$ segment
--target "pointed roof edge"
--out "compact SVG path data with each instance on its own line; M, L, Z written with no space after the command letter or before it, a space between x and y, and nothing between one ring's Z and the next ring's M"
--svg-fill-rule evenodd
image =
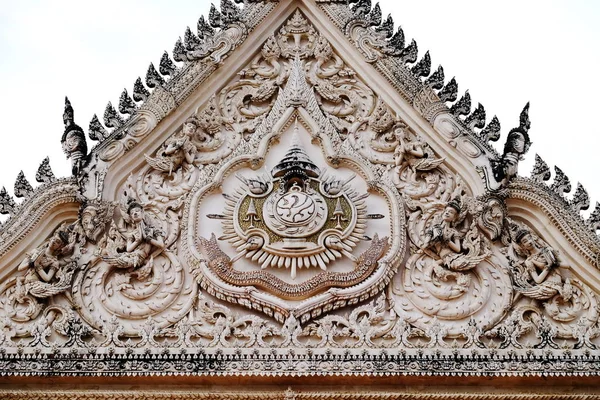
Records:
M446 84L442 65L431 72L431 56L428 50L418 61L418 47L414 38L407 46L405 35L400 25L395 32L391 14L385 20L381 18L381 10L378 4L371 8L371 2L360 1L353 5L332 0L316 0L320 7L363 55L367 62L371 63L431 125L439 115L444 114L454 120L464 136L469 137L484 153L492 165L503 162L506 151L516 132L522 134L525 142L521 157L528 151L532 142L528 135L531 124L529 117L529 101L524 107L519 117L519 124L507 134L504 154L499 154L491 143L500 139L500 122L494 115L486 125L486 112L481 103L473 111L468 91L458 100L458 85L454 77ZM530 202L540 206L539 200L534 201L531 197L533 193L545 199L543 209L557 225L570 227L566 235L594 266L600 268L600 237L597 233L600 228L600 202L596 204L594 211L585 219L581 212L588 209L590 201L588 193L580 183L571 200L565 197L572 190L565 174L557 167L554 182L550 185L543 183L551 178L548 170L546 179L540 180L536 172L537 162L531 177L512 176L498 187L490 187L488 178L483 178L489 190L494 191L506 187L511 197L520 198L525 195ZM353 34L355 27L363 28L357 31L362 36L354 41ZM363 44L368 42L372 47Z
M127 88L123 89L116 107L109 101L103 113L103 125L97 117L90 122L88 139L99 142L91 149L90 154L99 152L108 147L110 143L125 137L129 129L133 127L143 112L152 113L158 122L193 92L200 82L190 85L178 85L182 82L193 82L203 67L207 67L209 73L238 46L243 43L248 35L277 4L276 0L259 1L255 0L243 0L242 5L230 0L222 0L220 10L212 4L208 18L200 16L197 26L197 34L187 27L183 38L178 38L171 53L164 50L157 68L151 61L144 79L138 76L130 96ZM170 106L165 108L165 102Z

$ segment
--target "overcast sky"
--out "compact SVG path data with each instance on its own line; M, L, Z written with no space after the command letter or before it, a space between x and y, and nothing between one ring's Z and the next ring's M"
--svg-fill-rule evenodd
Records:
M596 176L599 165L600 127L594 122L599 105L600 81L597 77L600 64L600 2L592 0L506 0L499 2L475 0L381 0L384 17L391 12L396 24L403 27L408 40L415 37L421 54L430 49L434 68L441 63L448 79L456 75L461 95L468 88L475 107L479 101L485 106L489 119L496 113L502 125L501 147L509 130L518 125L519 113L527 101L531 101L531 136L534 143L519 173L529 174L535 153L539 153L551 166L557 164L570 178L574 188L580 180L588 190L594 202L600 199L600 180ZM22 169L32 184L38 165L48 155L56 176L68 176L70 167L61 150L60 141L63 130L62 116L65 95L69 96L75 111L75 121L86 130L94 112L101 117L108 100L116 104L123 87L131 93L135 79L144 75L150 62L157 64L164 50L172 51L175 42L188 25L195 27L199 15L208 15L210 2L199 0L160 1L139 0L105 0L93 3L80 0L12 1L0 0L0 112L1 121L0 181L11 193L17 173Z

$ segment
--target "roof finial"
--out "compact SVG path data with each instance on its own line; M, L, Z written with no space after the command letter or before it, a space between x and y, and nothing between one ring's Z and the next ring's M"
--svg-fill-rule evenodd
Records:
M527 102L520 115L520 128L527 132L529 131L531 124L529 117L529 110L530 104L531 103Z
M87 146L83 130L74 122L74 111L69 100L65 96L65 108L63 118L65 129L61 139L61 143L64 151L68 158L71 158L72 162L72 172L74 176L77 176L81 170L85 161L87 154Z
M67 96L65 96L65 106L63 116L63 120L65 127L67 127L74 123L74 111L70 102Z

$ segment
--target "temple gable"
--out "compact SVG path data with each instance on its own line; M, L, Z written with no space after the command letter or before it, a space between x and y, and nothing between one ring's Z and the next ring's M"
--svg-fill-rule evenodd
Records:
M103 122L93 120L86 135L97 144L90 149L68 98L65 103L63 147L72 164L73 177L56 179L46 163L39 168L41 186L34 190L23 177L18 187L26 200L20 205L0 192L0 205L12 218L0 228L0 360L0 371L8 376L45 375L59 368L68 377L113 375L276 376L363 376L454 375L481 376L597 375L600 272L598 268L598 211L585 221L579 211L590 207L586 191L580 185L573 200L563 198L571 183L558 168L550 186L550 168L538 157L532 177L519 177L518 164L532 143L528 104L507 133L502 153L491 144L501 138L498 119L488 118L481 104L473 109L468 91L459 98L455 79L446 81L441 67L434 71L428 52L420 57L415 41L407 43L402 30L368 1L244 1L242 5L225 0L176 44L172 57L165 53L158 70L152 66L144 82L137 80L131 98L125 90L118 107L107 107Z

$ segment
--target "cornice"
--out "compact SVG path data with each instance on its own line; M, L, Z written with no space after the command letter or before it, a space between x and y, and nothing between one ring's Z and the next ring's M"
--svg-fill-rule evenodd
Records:
M23 203L19 205L14 214L0 229L0 257L2 257L34 229L42 219L47 216L50 211L65 204L74 203L78 204L77 193L78 195L78 186L75 178L62 178L55 181L40 186L35 189Z
M508 188L509 194L509 199L517 199L526 201L540 208L551 220L553 224L561 233L586 260L597 268L600 268L600 241L597 236L581 217L578 213L574 213L569 207L564 198L558 195L547 186L530 178L518 177L511 182Z
M34 400L70 399L77 400L119 400L125 398L129 398L137 400L176 400L181 399L242 400L519 400L523 399L540 400L547 400L578 399L584 400L597 398L596 394L587 394L529 393L469 393L447 392L430 393L413 391L409 392L389 391L375 392L349 392L342 390L320 391L296 391L290 388L286 390L270 391L220 392L212 390L204 392L196 391L141 391L95 390L91 391L77 390L52 391L0 390L0 396L5 399Z

